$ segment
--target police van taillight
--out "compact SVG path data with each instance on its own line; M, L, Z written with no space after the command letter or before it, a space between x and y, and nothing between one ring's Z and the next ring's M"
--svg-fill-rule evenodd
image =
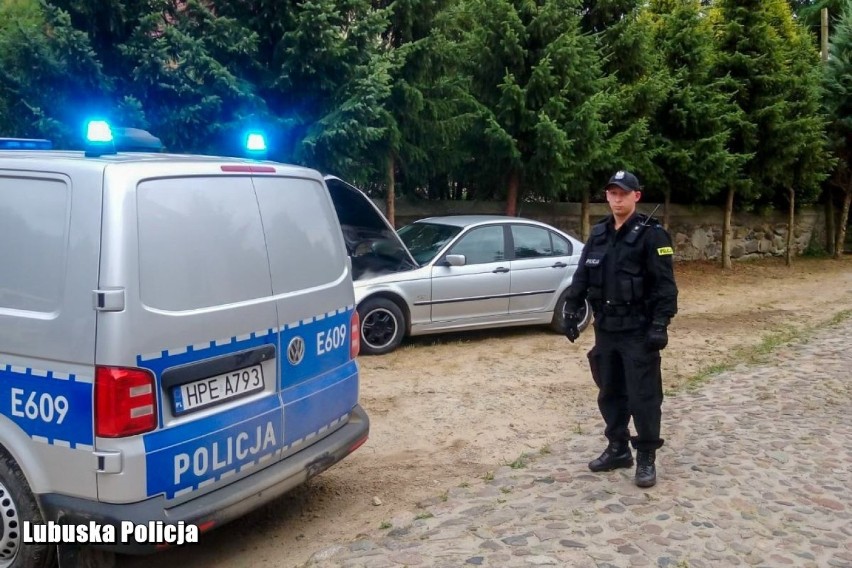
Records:
M128 436L154 430L157 418L154 384L154 377L149 371L133 368L111 367L97 367L95 379L95 430L97 436L111 438Z
M353 359L357 357L360 351L360 342L361 338L360 325L360 316L356 308L353 312L350 322L350 336L351 340L350 347L350 358Z

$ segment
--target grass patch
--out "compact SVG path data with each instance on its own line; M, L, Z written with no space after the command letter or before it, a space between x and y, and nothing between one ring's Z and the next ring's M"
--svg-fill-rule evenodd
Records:
M528 463L528 457L526 453L522 453L518 458L508 465L513 469L521 469L526 467Z
M696 374L686 379L684 387L688 392L694 392L715 375L728 371L740 364L755 364L767 361L769 355L779 348L796 340L807 341L812 334L818 330L838 324L852 317L852 308L838 312L828 320L798 329L792 326L785 326L765 335L757 345L737 349L723 362L715 364L703 369ZM673 395L675 391L668 391Z
M431 518L434 516L431 512L422 512L415 516L415 520L423 520Z
M848 309L840 312L836 314L827 322L827 325L835 325L840 323L852 317L852 309Z
M391 523L387 521L383 521L379 526L380 529L384 530L392 528L392 524Z
M492 471L487 471L483 477L484 481L492 481L494 478L494 472Z

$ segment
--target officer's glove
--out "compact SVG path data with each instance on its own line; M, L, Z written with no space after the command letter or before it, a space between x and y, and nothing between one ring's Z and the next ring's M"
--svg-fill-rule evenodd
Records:
M648 331L645 343L647 348L654 351L661 350L666 347L668 342L667 329L666 325L659 323L653 323Z
M578 327L579 321L575 312L573 311L566 311L564 315L564 334L572 344L581 335Z

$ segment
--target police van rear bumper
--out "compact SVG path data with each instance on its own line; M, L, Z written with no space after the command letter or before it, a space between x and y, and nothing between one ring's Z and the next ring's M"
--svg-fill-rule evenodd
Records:
M275 499L340 461L363 443L369 435L369 418L361 406L357 404L351 412L349 421L345 426L294 455L222 488L171 508L163 496L136 503L124 504L104 503L56 494L42 494L37 496L45 518L63 524L87 524L91 522L116 526L116 540L119 540L121 522L126 521L143 525L151 521L161 521L168 524L185 523L214 528L237 518ZM125 554L148 554L164 548L155 544L123 543L117 542L113 544L99 544L97 547Z

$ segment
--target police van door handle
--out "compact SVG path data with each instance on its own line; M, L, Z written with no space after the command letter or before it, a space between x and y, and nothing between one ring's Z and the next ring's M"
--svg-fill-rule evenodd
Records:
M113 289L99 289L93 291L93 308L97 311L123 311L125 308L125 295L123 287Z
M97 461L96 468L97 473L122 473L122 451L95 451L94 455Z
M564 268L568 266L567 264L560 261L561 262L557 262L550 267L554 268Z
M511 270L509 268L503 267L499 267L495 269L494 268L493 273L507 273Z

